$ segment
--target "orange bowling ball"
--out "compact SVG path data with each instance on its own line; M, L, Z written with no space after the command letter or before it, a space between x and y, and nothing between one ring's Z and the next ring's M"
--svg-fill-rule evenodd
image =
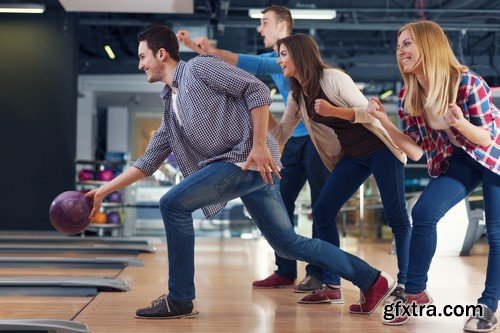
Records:
M92 223L99 224L106 224L108 220L107 215L106 213L100 212L96 212L92 220Z

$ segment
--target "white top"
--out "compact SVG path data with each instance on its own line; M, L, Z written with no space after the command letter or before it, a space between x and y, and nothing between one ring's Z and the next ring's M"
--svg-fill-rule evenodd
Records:
M182 122L180 117L177 105L177 99L178 95L173 90L172 92L172 105L173 111L174 111L178 121L180 125L181 126L182 126Z

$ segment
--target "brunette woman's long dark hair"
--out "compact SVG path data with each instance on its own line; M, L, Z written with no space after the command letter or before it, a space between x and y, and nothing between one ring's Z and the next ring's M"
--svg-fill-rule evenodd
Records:
M290 77L290 84L293 100L299 104L299 95L304 94L305 101L308 106L314 103L314 100L321 90L320 81L323 75L323 70L330 67L324 63L320 55L318 46L312 37L302 33L298 33L278 40L277 45L278 53L283 44L288 50L288 54L296 69L298 75L302 80L302 84L294 77Z

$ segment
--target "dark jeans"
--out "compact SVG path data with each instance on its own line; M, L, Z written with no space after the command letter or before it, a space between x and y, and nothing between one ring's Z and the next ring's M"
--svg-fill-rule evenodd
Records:
M258 228L276 252L284 258L307 261L324 269L337 271L344 278L350 281L364 291L369 289L379 274L379 271L369 265L361 259L344 251L333 245L318 239L311 239L295 234L279 192L279 180L275 179L275 183L271 185L264 183L258 171L245 171L232 163L214 162L187 177L180 183L169 190L160 200L160 208L166 231L169 266L169 296L172 300L183 301L195 299L194 275L195 271L194 258L194 234L192 213L199 208L240 197Z
M316 225L317 233L319 238L339 247L339 235L336 222L331 218L337 216L341 208L353 195L364 181L373 173L379 189L386 219L393 232L395 240L399 272L398 277L398 283L405 284L408 265L408 256L411 231L411 227L408 217L404 195L404 166L385 145L367 156L359 157L343 157L336 166L327 181L319 199L313 209L313 214ZM319 269L313 274L323 276L325 283L332 284L340 284L340 276L334 272L323 272Z
M485 288L478 302L487 305L491 310L496 311L500 297L500 176L482 166L474 160L461 149L455 148L450 160L450 165L447 171L436 178L431 179L416 203L412 211L413 229L411 237L408 276L406 287L408 293L418 293L426 289L427 275L436 247L437 234L436 225L446 212L463 199L480 184L482 184L489 249Z
M285 145L281 160L284 167L281 172L282 180L281 178L280 192L292 225L294 221L295 200L307 180L310 186L312 207L315 204L330 173L324 165L309 136L304 136L300 137L291 137ZM297 278L297 268L296 261L287 259L276 255L277 274L287 279L293 280ZM310 265L306 265L306 272L309 276L315 268ZM312 238L318 238L314 226L315 223L313 217L313 223ZM332 223L336 220L332 215L331 219Z

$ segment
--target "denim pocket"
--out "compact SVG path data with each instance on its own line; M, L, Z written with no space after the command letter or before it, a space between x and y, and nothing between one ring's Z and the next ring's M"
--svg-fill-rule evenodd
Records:
M241 169L239 169L229 173L226 177L217 184L217 189L222 197L228 197L241 196L251 192L257 189L262 186L267 185L261 180L259 172L254 171L244 171Z

